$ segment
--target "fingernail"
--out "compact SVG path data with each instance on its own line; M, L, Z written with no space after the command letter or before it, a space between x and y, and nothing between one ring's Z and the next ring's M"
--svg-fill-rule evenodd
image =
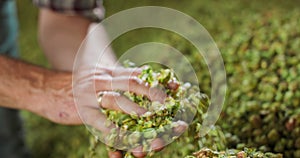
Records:
M175 126L173 127L173 131L174 131L176 135L179 135L185 132L185 131L188 127L188 125L183 121L176 121L178 122L174 122L172 126Z
M163 140L162 140L158 138L157 138L153 140L151 144L151 149L155 151L161 151L163 149L164 145L164 144Z
M144 151L143 153L143 147L141 146L137 147L136 148L132 150L132 154L137 158L142 158L146 156L147 155Z

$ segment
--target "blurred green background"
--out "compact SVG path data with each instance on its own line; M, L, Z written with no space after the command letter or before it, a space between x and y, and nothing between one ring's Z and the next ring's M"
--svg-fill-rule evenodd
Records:
M282 32L286 33L290 38L286 41L294 44L286 47L292 48L294 52L290 55L296 58L295 66L298 65L295 73L300 75L299 61L299 47L300 49L299 37L300 1L294 0L285 1L281 0L275 0L271 1L265 0L254 1L238 0L229 0L225 1L217 0L188 0L184 1L180 0L128 0L124 1L110 0L104 1L107 17L119 11L129 8L149 5L170 7L183 12L191 16L197 20L205 27L215 40L224 58L227 73L229 88L225 105L224 116L237 112L231 106L236 108L246 102L248 103L253 98L236 97L243 95L248 96L250 89L254 93L258 93L260 89L253 90L236 83L243 82L243 80L236 80L241 76L248 75L240 69L247 69L247 65L243 65L243 59L247 64L247 59L244 55L234 54L241 52L245 49L254 50L248 46L249 42L253 36L276 36ZM83 126L77 127L72 127L57 125L27 112L22 112L25 121L26 135L27 143L34 157L50 157L52 158L65 157L71 158L76 157L82 157L89 153L89 134ZM200 81L200 86L203 91L208 94L210 93L210 86L209 75L205 66L196 64L203 62L201 57L195 57L196 52L192 45L175 34L169 32L156 29L140 29L126 33L113 42L113 46L116 53L119 56L128 49L137 44L150 41L163 42L171 45L190 57L191 61L199 72L197 74ZM46 67L50 67L39 46L37 40L37 26L38 10L33 6L29 0L17 0L20 25L20 36L19 41L22 59ZM245 126L249 121L247 117L251 111L245 110L238 115L234 115L237 120L245 120L242 124L238 124L233 127L227 127L234 118L229 118L219 122L220 126L233 135L238 135L233 128ZM238 142L231 141L234 145L228 145L235 148L237 143L254 145L247 139L256 139L251 137L243 138L239 136ZM260 43L264 43L267 47L273 43L275 39L259 37ZM101 146L98 154L102 157L107 157L104 146ZM297 98L299 94L297 90L291 92L291 99ZM297 111L300 102L292 103L296 105L290 110ZM266 103L272 103L276 101L280 104L285 100L271 100ZM257 105L265 103L259 97ZM165 153L172 154L172 149L167 149ZM270 145L266 151L271 151L274 146ZM261 50L257 55L261 57L260 53L264 54ZM293 148L294 151L300 151L298 148ZM288 23L288 26L283 27L281 26ZM286 137L283 131L282 137ZM159 156L165 157L163 153ZM279 149L278 152L284 152ZM294 81L293 78L289 81Z

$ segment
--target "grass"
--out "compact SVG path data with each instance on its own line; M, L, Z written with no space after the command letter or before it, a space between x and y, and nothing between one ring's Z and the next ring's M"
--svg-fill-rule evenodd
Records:
M299 7L300 1L282 1L278 0L270 1L265 0L259 1L232 0L224 1L218 0L212 1L206 0L202 1L194 0L185 1L177 0L162 0L158 1L148 0L128 0L124 1L110 0L104 2L107 11L106 15L109 16L122 10L129 8L149 5L170 7L188 14L200 22L211 34L220 48L221 52L227 50L236 48L228 48L223 36L230 36L233 34L242 32L245 26L255 25L255 20L269 15L279 19L284 15L295 10L299 12ZM84 126L74 127L58 125L50 122L44 119L27 112L22 113L25 120L25 126L27 133L27 143L34 156L38 158L43 157L57 158L62 157L70 158L77 157L82 157L88 153L89 141L89 135ZM37 42L37 28L38 10L32 5L30 1L18 0L18 7L20 26L20 36L19 41L22 59L35 64L46 67L50 67ZM118 56L133 46L140 43L153 41L166 43L170 44L181 51L186 52L193 51L190 44L183 40L172 41L174 38L178 38L178 36L169 32L156 29L138 29L127 33L121 36L112 43L115 51ZM172 154L173 145L158 157L164 157L163 154ZM106 157L106 153L103 145L98 153L102 157ZM210 76L199 76L200 80ZM209 88L202 89L209 94ZM210 82L205 82L201 84L207 84Z

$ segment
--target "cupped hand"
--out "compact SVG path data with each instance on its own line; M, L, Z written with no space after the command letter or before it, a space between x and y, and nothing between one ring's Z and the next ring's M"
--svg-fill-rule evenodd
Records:
M98 67L95 69L82 69L77 77L73 78L73 87L71 87L71 83L70 74L64 73L50 77L48 83L50 88L47 89L47 93L45 93L43 97L38 98L44 101L45 108L38 110L40 114L48 119L61 124L85 124L95 128L105 135L110 133L115 126L112 124L109 126L105 125L108 121L105 115L99 111L99 108L109 109L123 112L127 114L131 114L134 113L138 115L144 114L147 111L118 92L125 91L129 91L138 94L146 95L151 100L163 103L166 95L162 90L151 87L143 82L138 77L142 70L141 68L126 68L120 67L116 68ZM160 151L164 145L163 141L159 139L155 139L151 144L151 148L154 151ZM141 146L131 150L131 151L136 158L145 157L146 153L143 151ZM119 150L114 152L109 152L109 158L117 158L122 157L122 153ZM102 93L101 102L99 106L97 98L97 93ZM179 128L186 129L187 125L183 124L178 127ZM48 100L44 98L48 96ZM76 106L74 100L75 98Z
M142 72L142 68L127 68L119 67L115 68L103 67L98 67L95 69L81 69L81 71L78 78L75 78L75 82L73 83L75 87L75 100L77 97L77 107L81 117L84 123L93 127L100 131L105 135L109 134L112 129L116 128L114 124L110 123L109 122L110 126L106 126L108 121L105 115L99 111L99 106L101 108L113 110L122 112L128 114L133 114L141 115L148 111L137 104L133 102L118 92L125 91L129 91L137 94L141 94L147 96L150 100L154 101L158 101L163 103L166 95L161 89L153 88L143 82L137 76ZM119 150L114 152L109 152L109 157L114 158L122 157L122 154ZM146 154L142 150L142 148L136 148L135 151L137 157L142 157ZM153 141L152 146L156 151L161 149L162 147L158 141ZM95 99L100 92L101 94L101 100L99 105Z

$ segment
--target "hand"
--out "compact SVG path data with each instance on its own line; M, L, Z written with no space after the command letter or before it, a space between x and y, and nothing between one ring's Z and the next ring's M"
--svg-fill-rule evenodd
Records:
M106 127L104 123L108 120L103 114L99 112L99 106L96 99L96 96L90 94L96 94L96 92L101 92L105 91L105 93L102 97L101 106L103 108L111 109L123 112L129 114L134 111L136 114L141 115L147 111L136 104L114 91L118 90L125 91L131 91L139 94L143 94L152 100L156 100L162 102L166 96L164 92L155 88L151 88L142 82L137 77L140 73L142 69L128 69L122 68L114 69L102 67L93 72L86 70L81 72L84 76L78 83L74 83L83 90L79 95L85 98L84 100L79 100L77 110L74 101L71 84L72 82L70 73L62 72L52 72L52 71L45 73L44 80L40 81L44 88L34 89L33 88L26 94L36 93L29 97L25 97L27 103L30 102L29 110L54 122L62 124L67 124L69 125L85 123L94 127L107 135L114 126ZM163 143L161 139L156 139L151 143L151 148L157 151L161 150L163 147ZM137 147L131 151L137 157L143 157L147 154L143 152L141 147ZM110 158L123 156L119 150L115 152L110 152L109 154ZM183 124L173 131L183 131L186 129L186 125Z
M155 101L164 102L166 95L163 91L155 88L152 88L148 85L142 82L142 80L137 77L141 72L143 70L140 68L125 68L119 67L115 69L111 68L100 67L91 73L91 69L86 68L79 71L75 73L74 82L75 80L74 86L75 98L77 98L77 107L82 118L84 123L94 127L100 131L104 134L109 134L112 128L116 127L111 123L111 126L107 127L104 122L107 122L105 115L99 112L99 106L95 98L98 91L103 93L100 105L102 108L114 110L123 112L129 114L135 113L139 115L145 114L146 110L115 91L129 91L147 96L150 100ZM163 145L162 141L158 139L153 141L151 145L154 150L158 151L162 149ZM137 148L132 150L132 151L136 157L144 157L146 153L142 152L141 146ZM123 156L119 150L115 152L110 152L109 155L111 157L118 157Z
M94 94L98 92L102 93L100 104L101 108L109 109L123 112L131 115L134 111L138 116L143 114L147 111L140 106L118 93L115 91L130 91L138 94L142 94L146 96L153 101L158 101L163 103L166 95L163 91L155 88L152 88L148 85L142 82L142 80L137 77L141 72L143 70L140 68L125 68L119 67L114 69L110 68L101 67L90 73L88 69L81 69L81 71L76 73L75 83L78 86L75 86L75 94L76 96L76 91L79 92L76 98L80 98L77 103L79 111L85 123L94 127L101 131L105 134L109 134L112 128L116 127L110 122L111 126L107 127L104 122L107 122L105 115L99 112L99 106L96 101ZM151 144L151 148L155 151L159 151L163 148L164 144L163 140L157 138L153 140ZM172 130L179 135L184 132L187 127L186 122L178 121L178 126ZM147 154L143 150L141 146L139 146L131 150L134 156L139 157L143 157ZM119 151L112 152L108 152L110 157L122 157L122 153ZM106 141L103 138L102 141Z

